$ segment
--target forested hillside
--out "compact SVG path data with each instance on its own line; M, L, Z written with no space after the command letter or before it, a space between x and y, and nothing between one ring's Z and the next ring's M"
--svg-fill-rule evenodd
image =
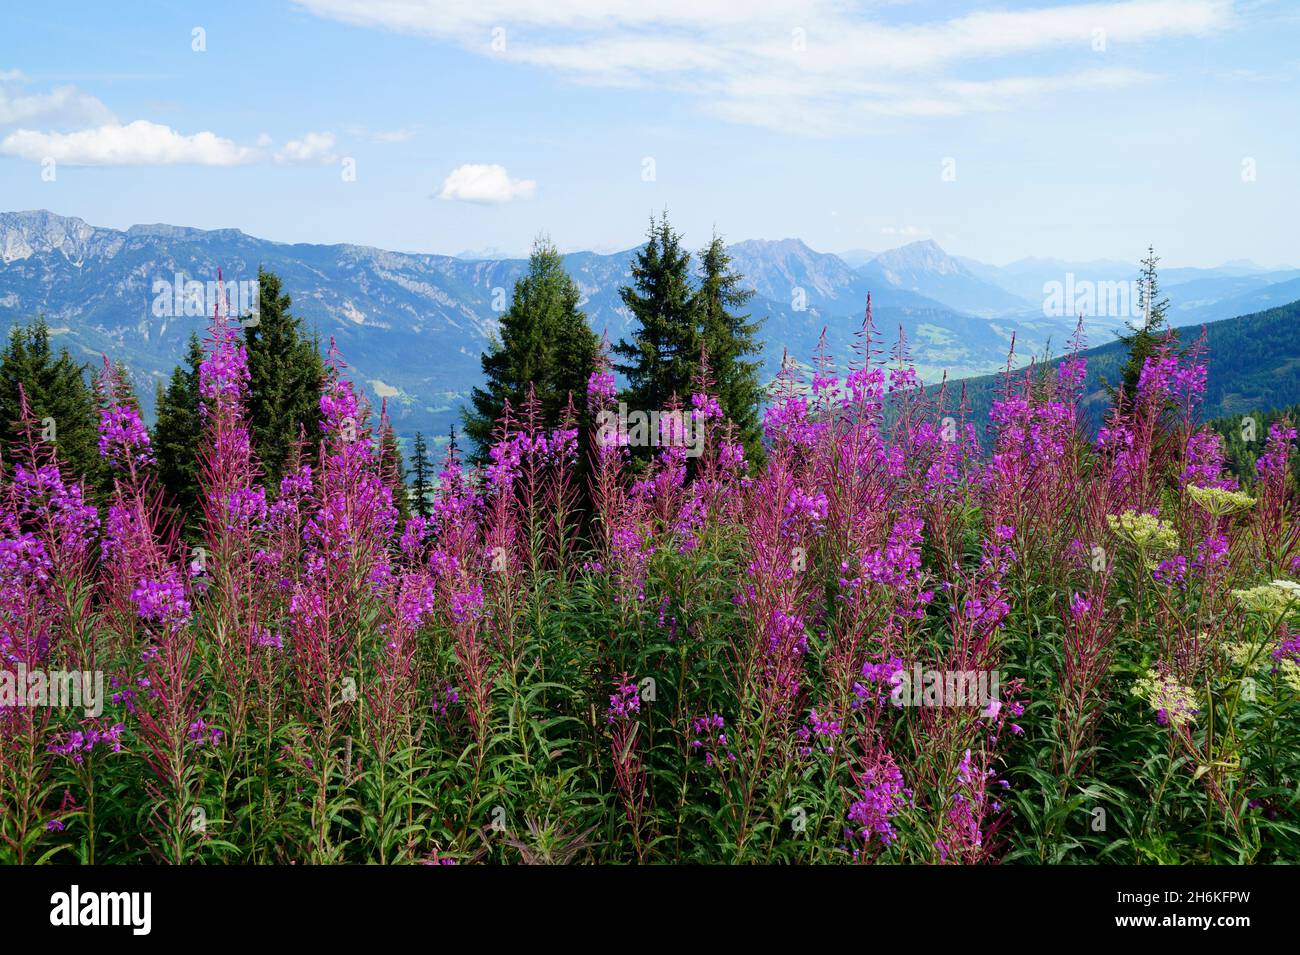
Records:
M1192 346L1204 329L1208 378L1201 414L1204 421L1300 404L1300 300L1277 308L1194 327L1178 328L1175 332L1182 348ZM1114 341L1083 351L1087 364L1087 377L1080 409L1084 424L1094 433L1111 403L1107 386L1117 383L1128 355L1122 342ZM948 384L949 396L954 408L963 387L970 417L982 429L992 402L1006 376L988 375ZM1017 377L1052 369L1067 345L1056 342L1031 368L1011 373Z
M1286 419L1293 425L1300 421L1300 404L1294 404L1286 407L1254 410L1241 414L1233 414L1210 422L1210 426L1223 437L1226 456L1226 466L1241 480L1252 478L1257 474L1256 463L1265 450L1265 439L1274 423ZM1292 471L1300 482L1300 458L1292 460Z

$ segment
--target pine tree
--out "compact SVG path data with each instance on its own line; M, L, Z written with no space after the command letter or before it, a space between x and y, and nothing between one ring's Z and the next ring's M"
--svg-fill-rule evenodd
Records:
M422 518L428 518L431 512L430 497L433 487L431 480L431 469L426 442L421 432L417 432L414 439L411 472L413 479L411 490L415 513Z
M102 475L102 465L98 453L98 430L95 398L87 380L87 366L73 360L65 347L55 356L50 344L48 327L43 317L38 317L31 325L12 329L7 347L0 358L0 452L8 456L19 436L20 404L19 388L21 384L34 419L46 423L47 432L56 445L59 457L73 475L97 484Z
M289 450L302 426L310 437L318 433L319 402L324 372L317 342L304 336L298 319L290 312L291 298L282 292L279 276L259 269L259 307L256 323L246 323L245 334L249 374L248 418L255 448L268 486L278 486Z
M674 394L685 400L699 357L699 339L689 271L691 255L681 247L680 235L672 229L665 212L657 223L651 219L646 244L638 254L632 266L633 285L620 290L621 299L639 325L631 341L622 340L614 346L613 353L627 360L613 368L627 378L628 386L623 397L630 408L647 412L662 409Z
M1124 407L1131 407L1146 359L1155 353L1166 334L1166 315L1169 304L1168 298L1160 298L1157 270L1159 259L1155 254L1153 247L1149 247L1147 255L1141 262L1138 305L1142 313L1141 324L1128 333L1118 336L1127 348L1128 356L1121 379Z
M594 366L599 343L578 306L582 293L565 270L562 257L550 239L539 237L532 250L528 273L515 283L510 308L501 319L499 333L481 359L485 385L472 391L470 408L463 412L464 430L476 447L478 461L484 459L492 440L493 431L507 400L514 409L522 405L530 384L534 387L544 422L555 424L566 405L571 390L580 402Z
M722 238L715 233L711 243L700 254L700 283L693 298L696 321L720 404L728 419L733 423L751 461L759 459L762 453L761 434L758 412L763 396L759 378L760 362L748 358L762 351L756 336L763 321L750 321L750 316L739 312L755 293L743 287L743 276L731 268L731 261Z
M189 341L183 364L175 368L165 389L159 384L157 406L157 418L151 441L156 457L158 480L185 521L196 518L199 495L200 444L203 428L199 410L199 368L204 359L203 346L197 334L193 334Z

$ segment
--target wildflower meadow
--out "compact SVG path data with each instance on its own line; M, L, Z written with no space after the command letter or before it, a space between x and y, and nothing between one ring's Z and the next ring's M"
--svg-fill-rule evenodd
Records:
M247 419L248 361L238 322L216 310L202 358L198 512L179 517L158 485L150 436L113 363L98 373L99 453L112 478L94 492L72 476L30 411L0 477L0 860L9 863L789 863L793 864L1262 863L1300 860L1300 525L1290 465L1297 430L1283 418L1266 433L1253 477L1230 477L1221 436L1198 423L1204 355L1163 342L1146 358L1134 394L1119 394L1096 437L1081 423L1082 335L1064 359L1007 372L988 420L972 420L959 386L924 388L901 343L888 351L868 309L853 354L787 361L762 410L762 456L749 454L720 407L704 354L689 391L658 410L659 439L647 450L596 424L618 401L608 354L557 420L545 420L535 399L504 408L481 466L450 446L423 513L399 521L400 488L375 415L331 347L314 428L302 430L277 484L265 484Z

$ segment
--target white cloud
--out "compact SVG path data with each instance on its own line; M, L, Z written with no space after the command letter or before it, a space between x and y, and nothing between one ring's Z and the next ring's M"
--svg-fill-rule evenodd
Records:
M334 153L336 139L334 133L327 131L309 132L299 139L288 141L282 149L275 151L274 158L276 162L289 164L306 163L333 163L337 158Z
M0 154L38 161L50 158L69 165L159 165L186 164L225 166L272 160L284 164L334 162L336 139L333 131L310 132L270 153L274 140L266 133L259 134L254 147L244 146L207 131L188 135L144 119L123 125L100 100L71 86L60 86L44 92L27 92L25 78L18 70L0 71ZM403 131L377 134L376 141L403 142Z
M297 0L297 5L317 15L359 26L419 34L457 43L479 53L553 70L578 81L611 85L657 85L702 98L710 111L734 121L805 132L838 132L872 116L939 116L1008 108L1032 98L1082 88L1111 88L1140 80L1141 73L1113 70L1108 83L1081 87L1080 75L1101 73L1065 63L1068 54L1097 58L1094 43L1101 37L1106 50L1172 37L1205 35L1225 29L1234 19L1233 0L1127 0L1123 2L1061 3L1029 9L979 11L951 18L908 23L876 22L845 0L607 0ZM1036 58L1036 75L982 78L993 85L981 90L951 73L971 64L987 74L998 59L1056 53L1052 59Z
M438 197L443 200L454 200L484 203L501 203L519 199L532 199L536 191L536 182L532 180L512 179L503 166L496 164L464 164L453 170L446 178Z
M166 126L141 119L126 125L111 124L67 133L50 133L21 129L6 136L0 142L0 153L36 161L48 158L70 165L161 165L186 164L230 166L253 161L258 157L257 151L205 131L186 136Z
M0 128L24 125L71 126L112 123L116 121L112 113L100 100L71 86L62 86L45 93L28 93L16 87L10 88L0 87ZM13 83L23 79L17 71L0 74L0 83Z

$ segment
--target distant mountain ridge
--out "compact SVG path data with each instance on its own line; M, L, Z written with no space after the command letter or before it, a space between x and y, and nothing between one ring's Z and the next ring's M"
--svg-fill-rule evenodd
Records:
M157 283L214 282L219 268L230 284L255 279L260 265L278 274L306 328L319 336L323 347L331 337L376 406L385 398L399 434L445 435L468 392L480 379L480 356L491 340L515 282L527 269L527 259L484 260L388 251L359 245L288 244L255 238L237 229L205 230L156 223L118 230L92 226L79 219L42 212L0 213L0 321L7 327L44 313L57 337L83 361L97 361L101 353L126 361L147 414L151 412L155 389L180 359L190 333L203 333L207 312L156 314ZM799 241L735 243L736 264L757 291L749 312L765 319L765 374L774 376L784 353L807 360L825 328L829 345L846 356L859 327L870 282L833 255L815 252ZM892 334L901 328L914 344L918 364L929 374L968 374L999 367L1013 335L1040 342L1059 331L1049 322L1042 330L1013 323L987 323L914 292L882 286L875 293L877 323ZM617 292L629 280L634 249L607 255L580 251L565 256L565 265L584 295L582 304L595 330L615 341L629 333L629 318Z
M480 378L480 354L488 347L516 280L527 270L526 258L478 258L398 252L351 244L284 243L253 237L237 229L206 230L171 224L144 224L117 231L43 210L0 213L0 323L5 329L43 312L59 340L83 361L97 361L101 353L127 362L146 412L151 414L155 388L179 361L190 333L205 330L205 312L156 314L157 282L214 281L219 268L230 283L255 279L259 265L279 274L304 325L325 343L334 338L353 375L377 406L385 397L396 428L405 437L420 429L436 440L458 419L460 404ZM856 268L834 254L815 251L797 238L737 241L728 248L754 294L748 311L766 320L762 329L764 374L773 378L784 355L808 361L824 329L831 353L847 361L870 291L877 327L890 342L901 331L925 380L981 374L1003 366L1014 335L1021 355L1067 339L1074 319L1044 317L1041 289L1031 298L1004 288L1016 277L993 266L949 256L934 242L921 242L877 254ZM612 253L572 252L564 262L583 294L582 305L596 331L615 341L629 333L629 317L619 297L637 249ZM1232 277L1229 297L1278 295L1286 285L1264 281L1270 273ZM1216 308L1215 289L1198 287L1194 311ZM1119 322L1103 318L1089 324L1094 334L1110 334Z
M949 255L932 240L924 240L881 253L858 270L874 287L884 283L895 288L906 289L935 299L950 307L984 317L1030 312L1034 309L1034 301L1020 296L979 277L958 260Z

